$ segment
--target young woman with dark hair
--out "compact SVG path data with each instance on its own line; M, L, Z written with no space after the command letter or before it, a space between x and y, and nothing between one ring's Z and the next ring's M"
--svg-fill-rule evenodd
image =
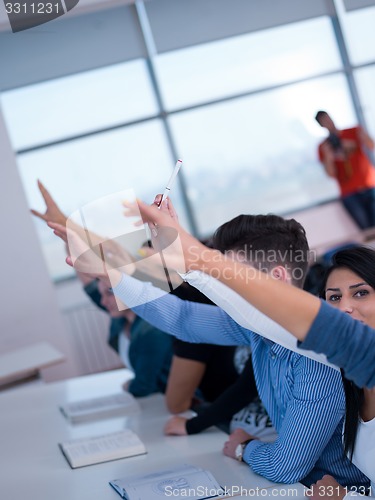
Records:
M358 247L337 252L333 257L333 263L326 275L320 296L333 306L365 324L375 328L375 250L364 247ZM375 485L375 389L360 388L351 381L347 379L342 371L346 402L346 415L343 434L344 450L353 463L371 479L373 489ZM316 483L313 498L329 497L341 499L347 496L355 496L359 492L348 492L343 488L330 476L324 476L324 478ZM370 491L370 496L375 496L375 491Z

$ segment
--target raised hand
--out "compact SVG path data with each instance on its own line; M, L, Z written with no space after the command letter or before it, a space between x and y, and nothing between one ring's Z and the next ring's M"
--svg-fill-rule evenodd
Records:
M66 262L80 272L93 277L107 280L109 278L112 286L115 286L121 279L121 270L130 274L134 271L134 265L129 254L111 240L103 241L94 246L90 246L85 239L82 239L81 235L74 230L62 225L54 223L48 223L48 226L53 230L55 235L67 242L68 248L68 255Z
M39 179L38 182L38 187L44 200L46 207L46 211L43 213L37 211L33 209L30 210L32 214L46 222L50 222L55 223L62 225L66 224L67 217L65 215L60 209L57 204L52 197L49 192L45 187Z
M185 272L190 269L198 269L203 260L207 248L182 228L179 224L177 216L173 216L173 208L167 198L162 205L162 209L160 209L154 204L150 206L139 200L135 203L123 203L126 208L125 215L132 217L141 214L142 219L134 224L138 226L148 222L155 229L153 237L153 245L158 250L163 250L163 254L169 269L175 269L180 272Z
M180 416L173 416L173 417L169 419L164 428L164 433L167 435L187 435L186 427L186 423L188 419Z
M68 246L68 256L66 260L67 264L73 267L78 271L98 278L107 276L107 271L105 265L104 259L101 254L101 247L98 245L95 250L91 247L74 231L69 231L65 226L55 223L48 222L48 226L53 230L54 234L62 239Z
M170 218L178 222L178 215L174 207L172 202L169 197L165 198L162 202L162 194L159 194L155 196L154 203L162 212L169 214Z

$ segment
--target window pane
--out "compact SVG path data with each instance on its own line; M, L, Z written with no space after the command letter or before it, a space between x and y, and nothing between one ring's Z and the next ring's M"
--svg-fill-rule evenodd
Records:
M220 224L241 213L285 213L336 197L338 192L335 182L327 177L317 159L317 144L326 134L313 119L318 109L328 109L339 127L352 124L355 119L344 77L340 75L322 79L199 109L174 115L170 120L179 147L185 161L189 196L196 212L201 235L205 236L213 231Z
M68 215L90 202L111 194L132 188L138 197L152 203L155 194L163 191L176 161L170 157L162 126L157 119L143 124L123 129L18 156L18 163L24 187L30 207L44 212L44 206L35 180L40 179L50 191L64 212ZM55 278L60 278L72 273L64 261L64 247L41 220L34 219L51 275ZM186 223L182 206L178 181L173 188L173 199L176 203L182 218L182 222ZM108 225L112 218L112 213L108 215ZM102 219L107 216L103 208ZM119 202L118 211L123 212Z
M327 17L280 27L168 53L157 56L156 65L161 84L163 96L167 109L173 109L211 100L236 93L253 90L265 86L279 84L323 72L340 68L340 60L330 23Z
M371 7L344 14L343 19L343 27L346 41L351 61L351 63L356 65L375 60L375 7Z
M358 70L354 73L362 105L362 109L365 116L366 124L368 128L370 134L374 139L375 135L375 96L374 92L375 84L375 66L364 68Z
M2 103L5 117L13 146L16 150L68 137L152 115L157 112L157 106L150 83L145 63L142 59L131 62L112 66L6 92L2 94Z

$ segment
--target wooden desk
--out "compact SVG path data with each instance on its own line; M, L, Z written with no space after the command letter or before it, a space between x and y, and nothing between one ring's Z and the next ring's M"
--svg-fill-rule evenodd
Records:
M290 485L276 485L253 473L249 467L223 455L221 451L227 435L218 430L212 429L198 435L182 437L168 437L163 435L163 427L169 415L165 407L163 396L159 395L139 399L142 412L135 415L75 425L70 424L58 410L59 405L81 399L119 392L123 382L132 376L127 369L95 375L7 392L0 394L0 424L1 434L0 459L2 466L2 479L0 483L0 498L6 500L18 500L26 498L32 500L119 500L119 496L108 484L109 480L123 477L127 475L157 471L174 465L186 463L203 467L210 470L223 487L242 486L246 488L267 488L270 497L274 487L274 496L278 496L276 489L290 487ZM148 451L146 455L71 470L57 445L60 441L121 430L125 427L130 428L137 433L145 444Z

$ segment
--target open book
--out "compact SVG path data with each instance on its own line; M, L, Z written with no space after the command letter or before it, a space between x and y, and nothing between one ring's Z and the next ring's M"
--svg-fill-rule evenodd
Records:
M121 393L74 402L61 406L60 409L64 415L73 423L76 423L99 418L107 418L127 414L135 413L140 411L139 405L134 397L128 392Z
M121 497L127 500L160 500L161 497L167 497L171 498L182 497L192 500L199 500L217 497L224 494L223 490L209 471L190 465L184 465L153 473L142 475L138 475L110 481L110 485L119 493Z
M123 458L134 456L147 453L144 445L137 435L127 428L125 430L118 432L99 436L73 440L59 443L61 449L69 464L72 468L76 468Z

